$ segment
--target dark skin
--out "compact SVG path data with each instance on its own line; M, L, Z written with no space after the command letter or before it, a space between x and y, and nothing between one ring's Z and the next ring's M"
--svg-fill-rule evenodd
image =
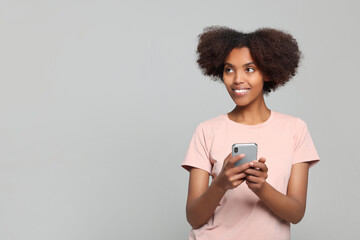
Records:
M188 195L186 211L188 221L194 229L201 227L210 219L223 196L227 190L237 187L245 182L251 191L255 193L263 203L271 209L276 215L285 220L294 224L298 223L303 217L305 213L309 163L299 163L292 166L291 173L286 194L281 193L270 185L266 180L268 176L268 170L265 157L261 157L256 161L245 163L239 166L233 167L235 162L244 157L241 154L233 157L231 151L224 160L223 166L220 172L213 180L209 187L209 173L204 170L196 168L191 168L190 173ZM224 75L224 84L236 104L235 110L228 114L230 119L237 122L250 125L262 123L269 117L270 110L265 106L262 89L265 80L260 71L253 62L248 48L233 49L225 60L225 64ZM233 88L248 88L248 92L240 96L234 92Z

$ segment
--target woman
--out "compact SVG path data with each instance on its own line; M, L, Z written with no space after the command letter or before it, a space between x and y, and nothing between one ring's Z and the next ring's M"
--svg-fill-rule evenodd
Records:
M186 210L187 219L192 227L189 239L223 240L242 239L290 239L290 223L296 224L303 218L305 211L308 176L308 169L320 160L305 122L299 118L270 110L265 103L264 96L288 82L296 73L301 54L296 41L290 34L272 28L262 28L250 33L242 33L226 27L213 26L206 28L200 36L197 50L198 56L198 63L204 74L222 82L236 105L232 111L200 123L195 130L182 165L190 173L188 195ZM235 143L257 143L259 160L234 167L234 163L245 156L241 155L232 157L231 146ZM209 175L213 177L209 186Z

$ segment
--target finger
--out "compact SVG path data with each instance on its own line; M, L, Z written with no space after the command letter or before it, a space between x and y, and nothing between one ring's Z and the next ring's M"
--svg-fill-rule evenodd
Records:
M241 180L233 182L233 186L237 187L238 186L245 181L245 179L241 179Z
M244 163L238 166L234 167L234 171L237 172L242 172L247 169L250 168L250 164L248 163Z
M251 175L259 177L264 174L263 173L262 171L251 168L247 169L243 172L249 175Z
M252 183L259 183L260 182L260 178L250 175L249 175L246 177L246 181L248 181Z
M259 170L249 169L245 171L245 175L246 173L248 178L249 177L249 179L254 179L252 178L253 177L257 179L256 182L260 182L266 179L267 179L268 176L266 172L261 171ZM251 178L249 176L252 176Z
M268 169L265 163L257 162L250 162L250 166L253 168L258 168L262 171L267 171Z
M239 173L243 172L243 170L239 170L239 166L235 167L229 168L227 170L230 176L233 175L239 174Z
M258 162L265 163L266 162L266 158L262 157L258 160Z
M245 157L245 154L240 154L238 155L237 155L233 157L228 161L233 164L241 159Z
M243 173L238 174L234 175L229 178L230 181L233 181L241 179L246 178L247 174Z
M251 170L250 172L250 168L249 170L247 170L244 172L248 175L246 176L252 176L258 178L261 182L261 179L267 179L268 177L267 173L259 170Z
M249 188L255 188L256 187L256 183L251 183L253 182L246 181L246 185L247 184Z

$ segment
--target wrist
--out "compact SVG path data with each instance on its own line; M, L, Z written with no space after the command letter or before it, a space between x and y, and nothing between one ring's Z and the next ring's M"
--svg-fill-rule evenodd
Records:
M215 177L211 184L211 187L216 191L219 193L225 194L226 190L228 190L220 183L222 182L220 182L218 177Z
M266 181L265 181L260 188L254 191L254 192L260 199L265 193L266 195L267 190L269 186L268 182Z

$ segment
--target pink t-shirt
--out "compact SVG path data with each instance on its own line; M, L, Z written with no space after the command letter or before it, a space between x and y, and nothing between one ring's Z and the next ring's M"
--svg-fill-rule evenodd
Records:
M206 170L214 179L222 169L223 161L231 151L233 143L258 143L258 159L265 156L268 169L267 182L281 193L286 194L292 165L301 162L309 162L311 167L320 160L308 130L305 122L299 118L277 112L271 110L271 116L264 122L257 125L244 125L231 120L226 113L200 123L197 127L193 135L181 166L188 170L190 166ZM217 207L213 215L206 224L199 228L191 230L189 239L206 240L229 240L246 239L277 240L290 239L290 223L275 215L248 187L245 182L238 187L227 191Z

